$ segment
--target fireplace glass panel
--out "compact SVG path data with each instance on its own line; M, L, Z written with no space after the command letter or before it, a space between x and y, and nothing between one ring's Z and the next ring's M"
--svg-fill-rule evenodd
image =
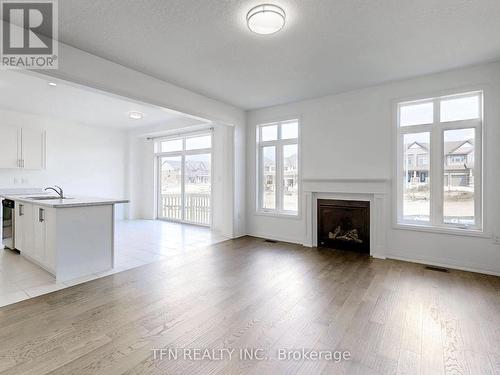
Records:
M355 201L322 199L318 199L318 246L339 249L344 249L369 254L370 250L369 221L369 202L365 201Z

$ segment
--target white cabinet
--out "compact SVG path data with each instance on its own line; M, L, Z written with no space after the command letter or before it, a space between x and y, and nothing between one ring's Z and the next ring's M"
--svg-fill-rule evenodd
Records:
M16 246L23 256L47 270L56 277L57 282L62 282L108 270L114 267L114 207L112 203L96 201L93 205L82 202L82 206L74 206L66 207L57 205L54 207L48 202L19 198L16 202L16 220L15 224Z
M27 203L16 202L16 210L15 233L16 248L20 251L22 255L34 261L47 270L54 273L55 269L55 250L53 245L54 217L53 208Z
M17 250L22 251L23 251L24 245L23 241L24 235L25 226L24 223L24 219L22 211L25 207L23 205L16 202L14 216L15 214L15 221L14 234L15 246Z
M18 127L6 125L0 127L0 140L2 140L2 147L0 155L0 168L20 168L20 148L20 130Z
M33 228L34 226L33 235L34 240L33 247L33 258L39 262L44 262L46 255L46 228L45 215L46 217L45 209L42 207L34 205L32 214Z
M45 162L45 132L37 129L33 129L21 128L21 164L22 168L29 169L43 169Z
M19 203L16 202L15 211L15 245L18 250L22 252L26 252L28 255L32 252L33 234L33 227L32 216L33 204Z
M13 168L36 169L41 169L45 168L45 131L41 130L6 125L0 128L0 138L2 141L2 151L0 154L0 168Z

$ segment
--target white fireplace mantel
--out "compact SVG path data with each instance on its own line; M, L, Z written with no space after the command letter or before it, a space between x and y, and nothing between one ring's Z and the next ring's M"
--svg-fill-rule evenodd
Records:
M304 210L306 226L306 233L303 245L305 246L312 247L317 245L317 199L330 199L351 200L370 201L370 255L377 258L385 258L386 237L387 229L387 214L388 210L386 206L388 190L390 186L390 180L386 179L373 179L369 178L355 179L350 179L339 178L335 179L302 179L302 187L304 199Z

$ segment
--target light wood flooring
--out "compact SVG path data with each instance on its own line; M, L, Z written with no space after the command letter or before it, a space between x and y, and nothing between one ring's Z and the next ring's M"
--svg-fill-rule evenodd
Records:
M114 265L113 269L58 283L52 275L17 253L9 250L4 250L0 245L0 307L75 285L105 276L165 259L177 249L190 250L211 245L228 239L205 227L158 220L120 220L115 222L115 244Z
M0 374L249 374L500 374L500 278L458 271L443 273L424 269L422 265L390 260L379 260L353 253L324 249L311 249L284 243L269 243L251 236L202 248L172 250L163 260L8 306L0 308ZM270 360L240 360L236 354L230 360L154 360L152 349L181 348L262 348ZM274 358L279 349L302 349L314 350L341 350L350 352L351 359L343 362L300 360L281 361Z

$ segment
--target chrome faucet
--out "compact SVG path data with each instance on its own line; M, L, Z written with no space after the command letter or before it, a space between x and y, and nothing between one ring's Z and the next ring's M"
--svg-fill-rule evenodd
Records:
M55 192L59 195L60 199L64 199L64 195L63 190L60 186L54 185L56 187L49 187L45 188L45 191L49 190L53 190ZM58 189L60 190L57 190Z

